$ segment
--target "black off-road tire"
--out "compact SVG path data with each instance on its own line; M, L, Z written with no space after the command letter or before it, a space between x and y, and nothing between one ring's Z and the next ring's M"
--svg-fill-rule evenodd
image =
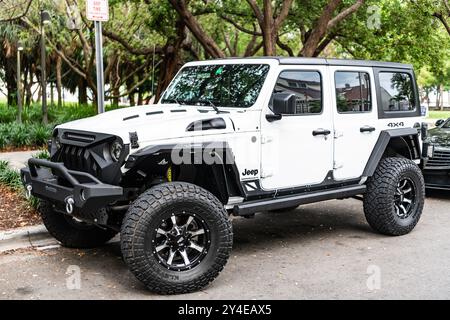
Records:
M55 211L53 205L49 202L41 200L38 208L44 224L50 234L64 246L71 248L94 248L102 245L113 238L117 233L116 231L109 229L102 229L94 225L78 222L72 218L60 212Z
M192 184L179 182L172 182L156 186L143 193L130 207L124 219L121 231L121 246L123 257L131 271L150 291L161 294L178 294L187 293L199 290L216 278L225 265L231 251L233 239L232 226L227 213L223 205L214 195L202 188ZM195 216L203 221L207 225L210 242L209 247L201 261L189 269L179 271L163 265L157 255L156 249L152 239L157 236L157 229L161 222L181 211L181 217L195 211Z
M386 158L381 160L373 176L368 179L367 186L367 191L364 197L364 210L366 218L370 226L379 233L392 236L398 236L407 234L412 231L418 222L421 216L424 204L425 192L424 179L421 170L413 161L403 158ZM414 187L410 197L414 197L414 203L408 211L410 215L402 218L397 213L395 204L396 194L399 183L407 179Z

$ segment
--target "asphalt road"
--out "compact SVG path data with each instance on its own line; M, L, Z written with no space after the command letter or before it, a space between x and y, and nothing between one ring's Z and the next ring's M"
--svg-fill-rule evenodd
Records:
M74 250L62 248L55 248L42 251L28 250L0 255L0 299L238 299L446 299L450 299L450 192L434 192L427 200L424 213L417 227L411 234L401 237L387 237L374 233L365 221L362 209L362 203L357 200L331 201L305 206L288 213L262 213L249 220L241 218L233 220L235 239L232 255L224 270L216 280L202 291L182 296L159 296L148 292L128 271L121 258L119 245L116 241L96 250ZM80 282L75 275L80 271Z

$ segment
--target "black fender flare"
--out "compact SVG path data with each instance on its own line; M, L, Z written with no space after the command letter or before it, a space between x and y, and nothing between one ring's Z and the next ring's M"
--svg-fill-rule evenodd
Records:
M129 171L124 175L130 179L123 179L127 181L133 180L133 175L145 173L150 174L153 169L159 169L163 171L171 165L178 166L184 166L207 165L212 171L212 175L207 178L216 182L220 192L216 195L225 205L229 197L236 196L242 197L245 193L240 182L240 176L235 161L234 155L230 147L227 142L217 141L212 142L193 143L181 144L171 144L152 146L146 147L129 156L124 167ZM177 153L185 150L189 150L194 161L190 163L177 163L173 161L172 156L173 152ZM215 162L211 164L202 163L196 163L195 160L201 152L202 156L206 152L210 153L213 149Z
M363 173L363 177L371 177L374 173L380 161L383 157L388 147L393 140L401 137L408 146L410 156L408 157L412 160L421 160L421 149L420 144L419 133L417 129L411 128L402 128L400 129L395 129L383 130L380 134L377 142L370 156Z

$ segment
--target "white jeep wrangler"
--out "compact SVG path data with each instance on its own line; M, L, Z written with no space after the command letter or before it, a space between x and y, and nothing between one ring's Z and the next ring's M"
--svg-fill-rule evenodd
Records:
M424 181L420 168L428 151L421 141L426 132L426 126L422 124L418 90L411 65L368 61L292 58L251 58L186 63L156 105L122 109L57 126L49 146L51 161L29 159L29 167L21 171L23 182L29 194L41 199L40 212L48 231L65 246L83 248L101 245L120 232L123 257L133 274L152 291L167 294L191 292L204 287L218 275L226 263L232 248L233 234L229 214L249 217L260 211L290 209L306 203L353 197L364 200L365 217L374 230L387 235L403 235L409 233L419 221L424 203Z

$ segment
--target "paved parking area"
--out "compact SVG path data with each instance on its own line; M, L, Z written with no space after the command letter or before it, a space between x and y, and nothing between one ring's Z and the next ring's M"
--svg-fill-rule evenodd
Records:
M450 193L434 192L428 197L422 219L417 227L411 234L401 237L388 237L375 234L366 223L362 211L362 203L357 200L331 201L305 206L288 213L261 213L253 219L234 219L235 244L232 255L225 269L215 281L201 292L180 296L159 296L148 292L128 271L121 258L119 245L116 241L96 250L76 250L50 247L47 251L26 250L0 255L0 299L205 299L432 299L450 299ZM75 289L78 283L73 276L79 269L81 277L80 289Z
M39 153L38 149L33 151L29 151L9 152L0 152L0 160L8 162L11 168L18 169L20 169L24 167L28 160L30 158L35 154Z

